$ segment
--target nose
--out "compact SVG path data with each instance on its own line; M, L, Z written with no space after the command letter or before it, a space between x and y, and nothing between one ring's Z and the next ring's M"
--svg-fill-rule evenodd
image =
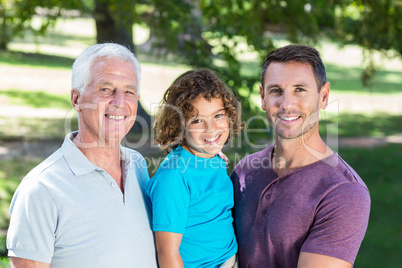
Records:
M284 110L292 110L292 109L295 104L295 97L291 92L287 91L285 91L282 96L279 100L280 103L279 104L280 108Z
M208 119L210 120L206 120L207 124L207 126L206 131L209 132L213 132L218 129L218 125L216 121L212 119Z
M123 90L117 89L116 89L114 93L113 98L111 102L111 104L112 104L117 107L121 107L124 106L125 100L125 96Z

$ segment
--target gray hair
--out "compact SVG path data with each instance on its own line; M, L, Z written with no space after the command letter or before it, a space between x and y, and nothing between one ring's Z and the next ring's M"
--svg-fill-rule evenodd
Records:
M104 43L102 44L96 44L92 46L85 49L76 59L73 64L72 69L72 88L76 88L80 93L83 93L92 79L92 68L96 61L100 58L115 59L125 61L133 64L136 70L137 80L137 90L139 94L141 78L140 65L135 55L127 48L121 45L113 43Z

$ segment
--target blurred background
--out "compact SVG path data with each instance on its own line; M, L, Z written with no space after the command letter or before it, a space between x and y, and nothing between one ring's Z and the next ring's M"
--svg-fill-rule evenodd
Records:
M110 41L125 45L134 51L142 65L141 96L137 122L125 140L124 144L141 152L146 157L151 177L165 155L153 144L152 119L164 92L173 80L184 71L198 67L208 67L218 72L222 79L235 93L241 103L246 127L239 137L224 149L230 160L228 174L242 157L273 143L272 130L267 123L259 102L260 67L267 53L273 49L291 43L312 45L319 50L327 69L327 79L331 83L330 104L327 110L321 112L320 130L323 137L361 176L371 190L372 206L369 226L354 267L402 267L402 215L401 211L402 135L402 0L283 0L82 0L0 0L0 267L9 267L5 242L9 219L8 207L13 194L21 179L34 167L60 146L66 133L77 129L76 115L71 108L70 98L71 82L71 66L75 58L87 47L93 44Z

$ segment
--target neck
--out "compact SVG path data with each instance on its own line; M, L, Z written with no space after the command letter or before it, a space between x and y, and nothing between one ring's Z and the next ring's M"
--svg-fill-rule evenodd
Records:
M99 167L103 169L111 175L119 186L122 191L123 191L122 169L120 149L120 143L112 142L108 142L101 146L93 142L88 144L88 142L84 143L78 133L73 142L80 150L90 162Z
M277 136L272 158L272 165L274 170L278 176L285 174L295 169L303 167L319 161L333 154L333 152L320 137L317 129L317 133L309 133L295 139L283 139Z

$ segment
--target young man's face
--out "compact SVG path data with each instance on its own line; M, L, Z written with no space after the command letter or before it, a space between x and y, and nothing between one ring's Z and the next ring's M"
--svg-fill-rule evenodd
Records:
M202 97L198 97L192 104L198 112L198 115L190 118L186 124L186 144L182 146L197 156L207 158L213 157L221 151L229 135L229 121L224 108L223 102L221 98L214 98L210 101L209 101Z
M122 138L126 135L135 122L139 96L138 91L137 76L135 68L131 63L110 59L103 59L95 63L92 69L92 80L89 84L85 92L81 94L77 93L76 103L74 106L76 110L80 112L80 118L79 131L85 142L94 142L98 143L114 141L120 142Z
M319 92L317 87L317 83L311 66L307 64L292 62L283 63L273 62L268 66L265 77L265 88L260 90L262 101L262 108L266 113L267 118L270 124L274 127L277 137L284 139L296 139L308 133L312 130L318 130L319 109L326 107L328 101L329 87L329 83L326 83Z

